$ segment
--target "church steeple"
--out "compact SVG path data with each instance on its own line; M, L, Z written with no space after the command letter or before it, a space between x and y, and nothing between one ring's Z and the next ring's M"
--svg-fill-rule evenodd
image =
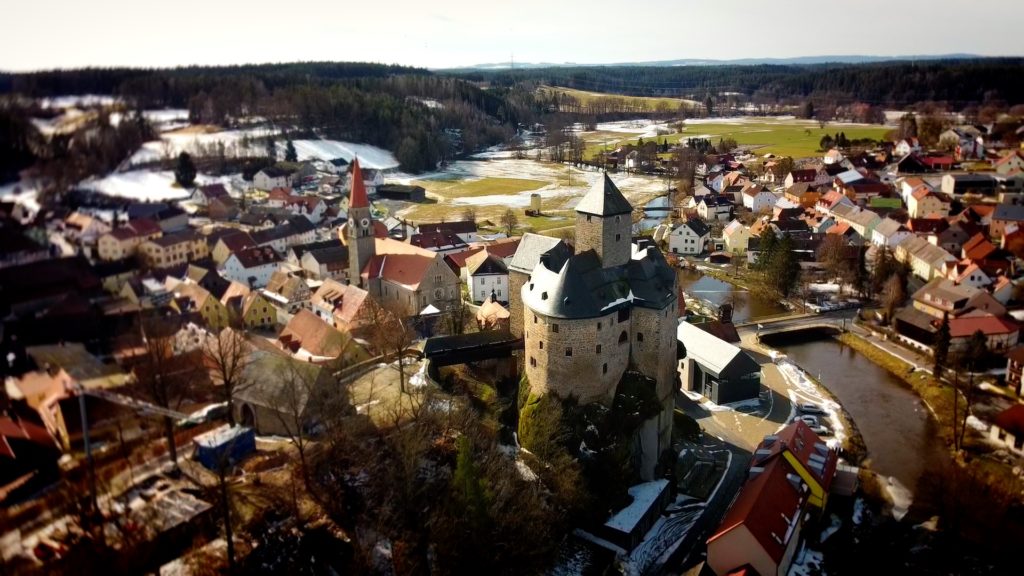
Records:
M349 272L349 280L351 284L359 286L361 282L360 274L368 262L375 254L374 223L358 158L354 158L351 167L351 180L348 213L348 222L344 225L343 242L348 246Z

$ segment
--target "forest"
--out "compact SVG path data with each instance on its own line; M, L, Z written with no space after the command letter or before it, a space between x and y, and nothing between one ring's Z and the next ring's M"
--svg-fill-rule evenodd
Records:
M666 67L644 66L601 66L487 70L462 69L443 72L475 82L485 82L493 86L512 86L526 82L625 95L689 98L701 101L709 94L740 93L756 101L787 102L798 103L807 99L830 99L845 104L857 101L893 107L903 107L924 101L942 101L955 108L992 101L1003 101L1011 105L1024 102L1024 58L985 58L958 60L940 60L923 62L901 61L854 64L680 66Z

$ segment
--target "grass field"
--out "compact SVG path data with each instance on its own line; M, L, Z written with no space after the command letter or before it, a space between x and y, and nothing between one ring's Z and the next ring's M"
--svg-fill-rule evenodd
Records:
M655 140L661 143L665 138L671 145L688 138L705 137L716 143L720 138L731 137L743 146L756 146L755 154L771 153L782 156L790 156L797 158L820 156L819 143L824 134L834 135L842 131L849 140L865 138L880 139L892 128L881 126L830 124L821 129L816 122L794 119L751 118L730 122L709 122L687 123L682 132L658 136ZM626 134L617 141L609 142L607 134L602 132L597 138L590 135L596 133L586 133L582 136L587 143L586 155L591 156L601 150L603 142L609 149L626 144L636 144L639 138Z
M593 92L560 87L541 86L537 91L542 94L549 94L553 92L565 94L575 98L585 105L595 99L614 98L640 103L644 109L653 112L659 109L674 111L683 103L696 106L696 101L683 99L666 97L642 97Z
M472 180L455 177L447 179L414 180L413 184L421 186L428 192L448 199L456 198L508 194L512 194L539 189L551 183L547 181L529 179L488 177Z

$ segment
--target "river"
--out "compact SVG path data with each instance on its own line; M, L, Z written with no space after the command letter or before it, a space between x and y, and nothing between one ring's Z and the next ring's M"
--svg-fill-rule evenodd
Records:
M682 290L691 296L709 301L717 306L730 300L733 304L733 323L741 323L754 319L783 313L787 310L779 303L770 299L756 297L744 289L703 274L698 271L680 269L677 275L678 281Z
M937 467L943 457L935 423L922 401L887 371L838 341L820 334L807 334L765 338L765 343L784 352L797 364L821 382L838 400L853 419L861 433L871 462L871 469L883 476L894 478L915 493L918 483L930 468Z

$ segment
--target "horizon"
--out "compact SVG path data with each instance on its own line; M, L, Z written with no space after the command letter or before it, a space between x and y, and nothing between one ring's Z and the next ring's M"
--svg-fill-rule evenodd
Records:
M0 40L0 70L12 73L84 68L165 68L324 61L386 63L437 70L509 63L594 66L678 60L720 61L858 56L872 58L920 58L964 54L986 58L1024 56L1016 37L1024 16L990 18L991 10L1016 7L1012 0L983 0L970 4L970 11L954 0L934 0L928 12L879 0L863 0L855 12L839 9L817 10L794 17L800 6L790 0L768 11L748 0L712 7L686 2L641 0L630 6L634 21L621 25L622 20L575 0L549 6L540 0L523 0L514 12L494 7L479 8L468 0L450 0L441 6L398 0L371 6L341 6L320 0L296 0L287 6L293 21L283 28L278 17L267 16L282 11L281 6L267 0L254 0L243 7L185 0L156 21L125 0L98 0L90 4L62 0L52 3L17 4L4 10L15 25ZM832 37L814 33L838 26L857 32ZM903 33L904 21L927 33ZM68 42L42 43L39 38L69 38ZM964 30L986 30L977 36L963 35ZM47 35L40 34L40 22L47 26ZM794 27L811 33L789 33Z

